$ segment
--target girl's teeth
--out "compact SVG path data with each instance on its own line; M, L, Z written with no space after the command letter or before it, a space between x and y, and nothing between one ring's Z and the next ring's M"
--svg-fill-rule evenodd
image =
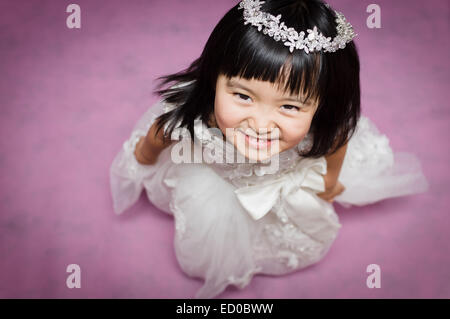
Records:
M251 137L249 135L249 140L253 143L261 145L263 145L267 144L267 140L258 140L257 138Z

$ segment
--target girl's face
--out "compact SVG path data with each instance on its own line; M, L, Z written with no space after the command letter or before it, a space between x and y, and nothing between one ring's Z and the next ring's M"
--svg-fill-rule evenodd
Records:
M300 101L298 96L289 96L280 91L272 83L253 79L247 80L239 77L227 78L221 74L217 79L214 112L217 125L229 142L233 143L240 153L249 159L262 161L274 155L296 146L307 134L318 105L317 101L311 101L306 105Z

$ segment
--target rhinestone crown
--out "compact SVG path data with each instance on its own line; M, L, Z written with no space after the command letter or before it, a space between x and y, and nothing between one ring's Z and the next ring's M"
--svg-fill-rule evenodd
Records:
M305 31L298 32L293 28L287 28L283 21L280 24L281 14L276 17L268 13L261 11L261 5L266 2L258 0L242 0L239 4L238 9L244 9L243 15L245 20L244 25L250 24L258 28L258 30L272 37L277 41L282 41L284 45L288 46L291 53L296 49L303 50L307 53L316 51L333 52L345 48L346 44L350 42L358 34L355 34L352 25L348 23L342 13L335 10L337 27L337 35L333 39L326 37L321 33L319 33L316 26L312 29L305 30L308 33L305 39Z

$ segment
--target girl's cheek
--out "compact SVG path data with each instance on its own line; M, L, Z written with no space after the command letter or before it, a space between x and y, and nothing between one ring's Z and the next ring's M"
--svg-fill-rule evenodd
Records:
M289 123L284 123L283 132L284 130L284 136L286 140L289 140L293 142L291 143L297 143L301 141L306 136L308 131L309 131L310 125L310 121L309 116L305 116L305 117L300 119L297 121Z
M230 99L224 99L222 100L217 100L215 106L215 114L216 120L219 126L226 127L234 127L239 124L241 112L239 112L239 107Z
M233 112L223 111L225 112L220 112L216 113L216 120L218 125L221 129L232 128L236 126L237 120L233 114Z

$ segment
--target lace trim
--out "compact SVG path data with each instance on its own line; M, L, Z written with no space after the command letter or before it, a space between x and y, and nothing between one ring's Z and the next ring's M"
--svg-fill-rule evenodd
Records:
M261 177L265 175L281 175L284 171L292 169L302 157L299 155L312 147L313 137L309 134L297 145L297 149L293 148L280 153L279 155L279 167L277 171L274 171L270 163L227 163L226 158L233 158L236 151L235 147L229 141L224 141L221 132L218 132L218 129L212 131L203 123L197 118L194 124L194 132L197 138L203 146L218 153L211 156L211 152L203 152L205 160L212 165L220 168L220 175L231 180L239 179L243 177L257 176ZM217 135L210 132L217 132Z
M289 222L282 225L277 223L265 225L265 231L270 242L277 250L277 257L284 261L289 268L294 269L299 266L299 258L310 260L321 250L322 244L313 240L302 232L293 224Z
M140 168L145 167L137 161L134 153L136 146L139 140L142 136L146 136L149 129L150 129L151 123L149 123L143 130L137 129L132 132L130 138L123 143L124 156L119 164L125 165L130 176L136 177Z
M377 175L382 171L392 166L394 161L393 153L389 145L389 140L387 136L380 133L376 126L365 116L361 116L354 134L354 138L349 141L349 148L352 147L352 152L347 152L346 160L349 167L362 167L367 168L363 171L369 171ZM370 157L366 155L370 153Z

